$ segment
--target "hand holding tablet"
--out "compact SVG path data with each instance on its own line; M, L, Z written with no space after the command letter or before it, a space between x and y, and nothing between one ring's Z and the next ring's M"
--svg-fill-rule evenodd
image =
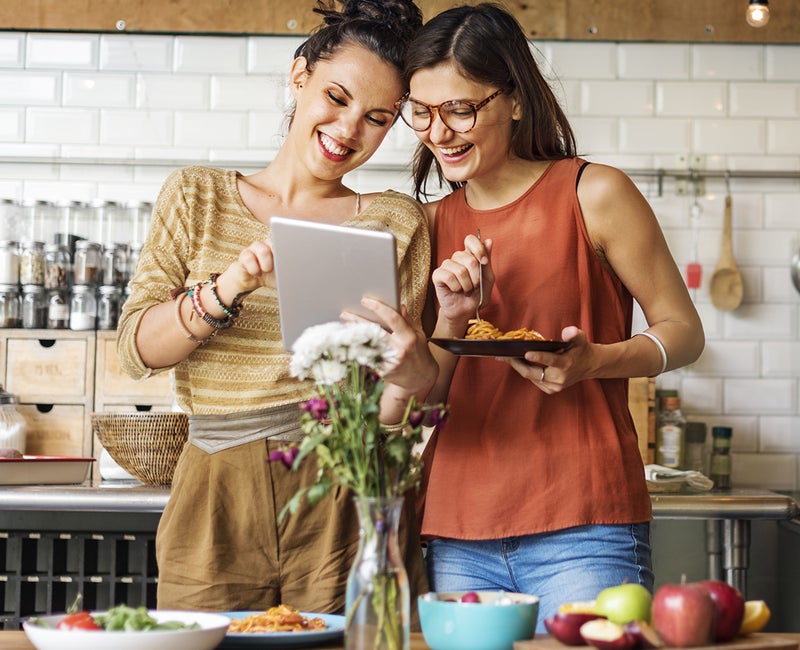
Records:
M342 311L349 311L374 321L375 315L360 304L361 298L368 295L399 310L399 295L395 238L391 233L275 216L270 219L270 224L283 344L287 351L307 327L338 320Z

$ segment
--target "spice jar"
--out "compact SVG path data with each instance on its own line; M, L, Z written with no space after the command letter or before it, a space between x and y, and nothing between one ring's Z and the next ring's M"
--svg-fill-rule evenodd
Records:
M101 263L100 284L104 285L121 287L126 283L127 269L127 247L123 244L107 244L103 247Z
M47 329L69 329L70 325L70 308L68 291L64 289L52 289L48 292L47 313Z
M707 431L706 423L690 421L686 423L686 443L684 467L685 470L696 471L703 473L707 473L706 464L706 450L705 446Z
M9 449L13 449L22 454L25 452L27 425L25 418L17 409L17 399L13 394L9 393L0 385L0 448Z
M17 241L11 240L4 240L0 242L0 284L17 284L19 281L19 249Z
M22 242L20 246L20 267L19 280L21 284L26 285L27 284L44 285L45 273L45 266L44 243L40 241L27 240Z
M716 426L712 428L712 450L710 462L710 477L714 484L714 489L725 490L730 489L732 485L731 477L732 461L730 454L730 450L732 434L732 428L724 426Z
M680 409L680 397L669 396L662 399L662 409L658 416L656 434L656 453L655 457L656 463L665 467L676 469L680 468L684 465L685 443L685 435L686 421Z
M69 286L70 260L69 247L63 244L47 244L44 249L45 257L45 280L44 285L46 289L67 289Z
M22 286L21 311L21 323L23 328L34 329L45 328L47 324L47 299L46 292L43 286L32 284L27 284Z
M120 288L116 286L104 285L98 289L97 310L97 330L111 330L116 329L119 315L121 292Z
M97 312L96 301L93 287L86 285L73 285L72 292L69 320L71 330L94 330L96 325L96 316Z
M75 251L73 267L73 284L77 285L96 286L98 281L99 273L101 248L99 244L85 240L80 240L75 243Z
M12 284L0 284L0 327L5 328L16 328L20 327L20 295L18 285Z

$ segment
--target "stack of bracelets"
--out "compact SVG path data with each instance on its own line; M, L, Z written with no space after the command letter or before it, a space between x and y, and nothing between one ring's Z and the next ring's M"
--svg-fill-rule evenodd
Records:
M230 305L225 305L219 297L217 291L217 279L220 273L212 273L208 280L199 282L192 287L182 287L172 290L171 294L175 301L175 318L181 330L188 339L197 344L203 344L216 335L218 331L230 328L240 313L243 300L250 292L244 292L237 294ZM200 339L194 336L183 321L181 313L181 305L186 296L190 298L194 312L214 330L207 338ZM203 286L210 286L210 291L213 298L225 315L225 318L217 318L208 313L203 307L200 297L200 293Z

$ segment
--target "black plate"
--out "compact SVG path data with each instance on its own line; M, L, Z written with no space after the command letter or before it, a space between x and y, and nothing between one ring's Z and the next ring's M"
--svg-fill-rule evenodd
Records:
M464 356L513 357L523 357L527 351L538 351L555 352L567 349L572 342L552 340L524 340L512 339L502 340L468 339L430 338L429 341L454 354Z

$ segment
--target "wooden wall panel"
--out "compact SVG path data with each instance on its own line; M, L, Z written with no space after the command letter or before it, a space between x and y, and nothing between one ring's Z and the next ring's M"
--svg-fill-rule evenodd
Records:
M541 40L576 40L690 42L800 43L800 2L796 0L770 0L771 19L768 25L760 29L750 28L743 19L748 0L503 0L505 5L516 15L530 38ZM316 0L11 0L0 2L0 29L117 32L253 34L306 34L319 23L318 17L310 11ZM446 8L460 4L474 4L480 0L417 0L426 19Z

